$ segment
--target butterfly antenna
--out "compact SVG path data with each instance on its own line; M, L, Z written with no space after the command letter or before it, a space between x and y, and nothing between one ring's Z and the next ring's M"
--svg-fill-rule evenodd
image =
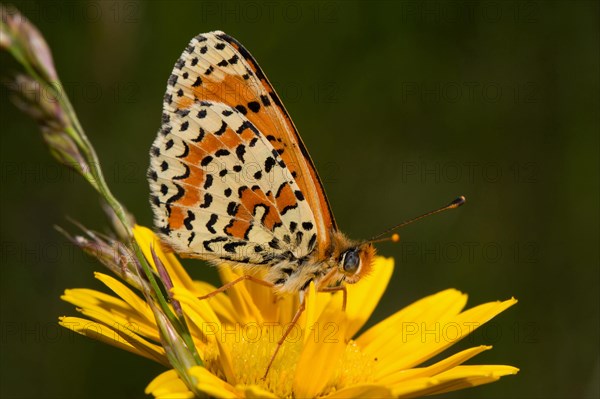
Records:
M387 241L397 242L400 240L400 236L396 233L395 233L388 237L384 237L395 230L417 221L424 218L444 211L457 208L462 205L466 202L466 198L464 196L460 196L447 205L443 207L437 209L426 213L408 220L402 222L390 228L370 239L365 242L372 243Z

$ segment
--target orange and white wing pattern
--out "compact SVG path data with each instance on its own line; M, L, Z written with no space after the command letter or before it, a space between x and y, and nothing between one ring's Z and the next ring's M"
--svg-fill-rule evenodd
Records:
M181 255L217 261L226 260L253 265L273 264L286 260L300 259L318 248L324 248L335 225L319 180L311 161L290 119L274 91L250 54L232 38L221 32L212 32L194 37L177 62L170 78L163 104L163 124L151 150L151 161L148 173L155 221L164 241Z

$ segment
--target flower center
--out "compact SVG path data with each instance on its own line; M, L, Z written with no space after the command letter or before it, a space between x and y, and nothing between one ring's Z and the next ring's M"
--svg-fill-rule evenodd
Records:
M263 377L270 361L276 349L278 340L282 335L282 330L280 326L271 325L259 327L256 323L252 332L243 328L237 333L232 329L230 335L220 336L222 345L230 353L232 366L233 381L224 374L218 348L212 344L205 354L205 365L208 370L234 385L255 385L273 393L279 397L292 397L294 380L299 359L304 345L300 329L290 334L280 349L265 379ZM329 366L337 368L321 395L355 384L371 382L375 362L362 353L355 341L350 341L342 358Z

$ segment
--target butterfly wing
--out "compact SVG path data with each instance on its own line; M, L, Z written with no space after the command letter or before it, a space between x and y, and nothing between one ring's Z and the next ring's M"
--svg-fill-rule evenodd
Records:
M238 41L222 32L213 32L216 38L223 40L231 47L227 48L227 56L233 56L226 61L243 58L243 67L246 71L241 77L233 75L234 86L242 84L244 79L250 89L245 96L236 99L242 108L247 105L252 112L248 112L248 117L260 128L268 134L268 138L287 165L302 191L306 196L313 212L319 215L317 222L317 227L319 246L322 250L329 246L331 230L338 230L323 186L312 160L290 116L272 86L254 58Z
M296 134L291 123L279 101L255 63L249 63L230 37L220 32L214 32L193 38L177 63L170 78L163 105L163 125L152 147L149 177L153 211L164 240L180 254L212 260L224 260L253 264L269 264L290 256L300 258L311 252L317 244L317 236L334 224L318 179L303 177L302 171L316 175L309 158L300 157L303 146ZM315 201L324 201L329 219L321 221L313 215Z

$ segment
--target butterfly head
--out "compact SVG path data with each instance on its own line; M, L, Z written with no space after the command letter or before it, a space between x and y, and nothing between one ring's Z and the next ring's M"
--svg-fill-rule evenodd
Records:
M375 255L375 247L370 243L364 243L354 246L352 246L341 253L338 260L337 266L337 270L340 276L346 282L352 284L356 283L363 277L371 272L373 259Z

